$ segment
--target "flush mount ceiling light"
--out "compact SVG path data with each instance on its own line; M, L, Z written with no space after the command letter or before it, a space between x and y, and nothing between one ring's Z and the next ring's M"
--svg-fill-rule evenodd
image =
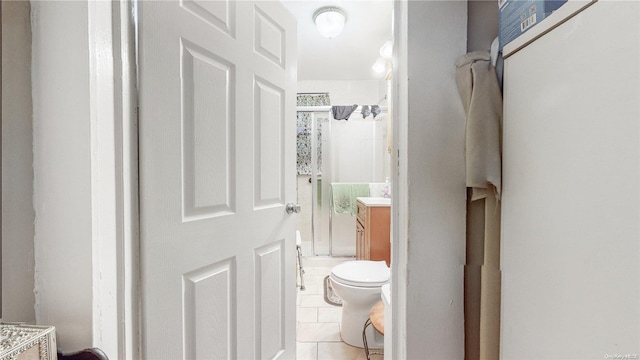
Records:
M346 20L346 16L343 10L336 7L323 7L316 11L313 17L318 31L325 37L330 39L335 37L341 33L344 27Z
M386 59L391 59L392 57L393 48L393 44L391 40L387 40L381 47L379 51L381 56Z
M373 63L372 68L375 72L380 74L385 72L386 68L386 63L385 59L381 58L378 58L374 64Z

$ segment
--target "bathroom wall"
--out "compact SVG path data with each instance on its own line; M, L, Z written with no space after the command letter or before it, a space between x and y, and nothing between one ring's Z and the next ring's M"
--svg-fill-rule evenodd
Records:
M353 80L349 81L331 80L303 81L298 81L298 93L313 92L330 92L331 105L350 105L354 104L363 105L369 105L376 104L385 97L386 91L386 81L382 79L380 80Z
M34 271L34 256L33 252L34 238L33 175L31 76L31 44L30 3L26 0L2 2L2 154L2 309L2 321L13 321L35 322Z
M330 166L332 181L339 182L384 182L388 172L384 167L385 163L383 159L387 153L386 148L386 114L381 114L376 117L381 120L372 120L371 115L363 120L359 114L355 114L347 121L334 121L331 125L331 153L325 155L325 165Z

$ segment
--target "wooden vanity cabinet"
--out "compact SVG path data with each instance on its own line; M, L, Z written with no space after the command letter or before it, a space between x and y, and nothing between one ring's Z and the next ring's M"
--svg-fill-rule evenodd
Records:
M390 203L388 199L381 200L377 198L358 198L357 202L356 223L356 260L385 260L388 267L390 264Z

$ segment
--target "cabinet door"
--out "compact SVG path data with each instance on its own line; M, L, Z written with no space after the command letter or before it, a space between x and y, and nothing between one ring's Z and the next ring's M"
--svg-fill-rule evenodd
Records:
M370 207L368 209L365 236L365 242L367 250L367 259L374 260L384 260L387 264L388 267L390 263L390 207Z

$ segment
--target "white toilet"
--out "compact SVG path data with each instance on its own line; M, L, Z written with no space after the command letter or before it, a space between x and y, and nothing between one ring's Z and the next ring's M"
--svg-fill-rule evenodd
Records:
M363 328L373 305L381 300L381 287L390 282L390 270L384 261L355 260L342 263L333 268L330 275L331 283L334 291L342 300L342 319L340 329L342 340L347 344L358 347L363 347L362 334ZM370 349L383 348L385 338L370 326L367 330L367 341Z

